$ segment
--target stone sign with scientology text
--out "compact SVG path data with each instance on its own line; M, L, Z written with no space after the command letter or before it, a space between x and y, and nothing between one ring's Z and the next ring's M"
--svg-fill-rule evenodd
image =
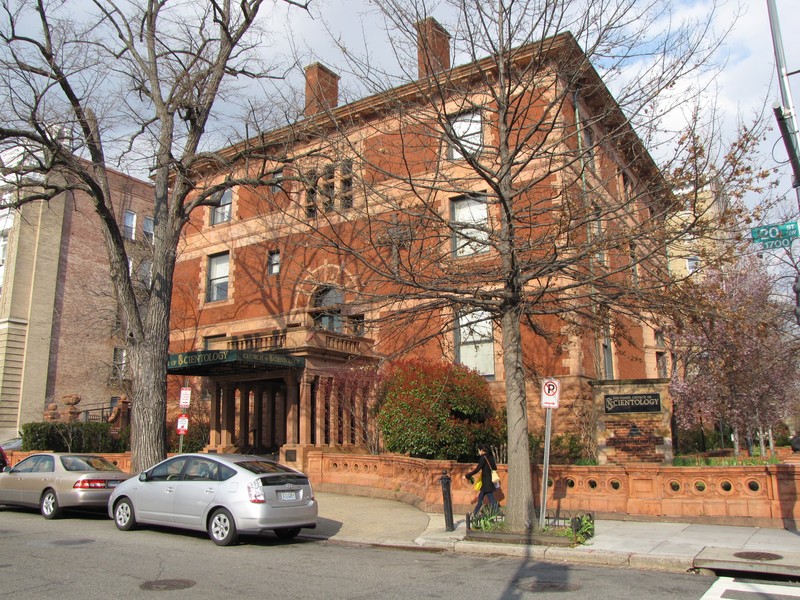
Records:
M641 413L660 413L662 409L661 402L661 398L659 393L644 393L640 394L610 394L604 395L604 414Z

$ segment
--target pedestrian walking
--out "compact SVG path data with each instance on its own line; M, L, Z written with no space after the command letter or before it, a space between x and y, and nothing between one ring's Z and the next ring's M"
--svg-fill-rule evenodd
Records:
M484 444L478 447L479 455L479 459L476 468L464 476L472 483L474 474L480 473L482 483L473 515L478 516L483 504L485 498L489 500L489 505L496 510L498 509L498 504L495 498L495 484L492 479L492 471L495 471L497 467L496 462L489 449Z

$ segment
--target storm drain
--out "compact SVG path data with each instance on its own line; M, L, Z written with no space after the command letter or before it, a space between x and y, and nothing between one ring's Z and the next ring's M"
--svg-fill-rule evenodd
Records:
M50 542L50 545L57 546L75 546L89 544L95 541L92 539L69 539L67 540L54 540Z
M171 591L191 588L196 585L196 581L185 579L159 579L161 580L148 581L143 583L139 586L142 591Z
M738 558L746 560L765 561L781 560L783 556L769 552L747 551L740 552L737 552L732 555Z
M519 589L535 593L556 592L572 592L579 591L582 586L578 584L573 583L550 581L529 581L525 582L518 582L515 586Z

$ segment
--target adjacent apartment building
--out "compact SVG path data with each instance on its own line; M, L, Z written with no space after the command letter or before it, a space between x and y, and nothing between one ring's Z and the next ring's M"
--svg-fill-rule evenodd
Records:
M598 444L619 458L643 446L659 449L658 462L670 451L666 382L658 375L663 345L646 318L646 289L666 271L667 253L649 248L641 231L663 225L663 196L650 191L659 171L573 37L565 34L510 51L505 61L491 58L456 67L450 66L450 36L433 18L418 23L418 80L339 106L338 75L319 63L306 67L306 110L299 122L219 152L233 167L210 164L203 174L209 187L227 180L240 183L216 195L214 204L196 212L186 229L176 268L169 367L175 400L178 387L193 386L197 397L210 402L210 451L281 451L283 460L302 463L302 453L311 447L362 447L373 435L365 379L340 376L402 355L461 362L486 377L500 411L506 400L505 370L514 347L525 368L529 423L533 432L542 424L541 377L559 377L562 405L555 418L556 431L598 428ZM609 309L627 293L631 302L624 312ZM503 344L518 333L518 346ZM604 397L615 398L604 411Z
M110 281L108 258L97 217L89 197L69 192L48 202L38 201L22 204L18 210L3 209L0 219L0 403L0 440L16 436L23 424L42 420L46 409L51 406L64 419L71 403L80 399L75 409L80 411L80 419L105 419L126 391L128 376L115 296ZM131 265L146 283L149 271L147 250L152 234L152 192L149 184L116 172L109 172L114 204L128 240ZM12 181L6 180L0 191L8 199L18 192Z

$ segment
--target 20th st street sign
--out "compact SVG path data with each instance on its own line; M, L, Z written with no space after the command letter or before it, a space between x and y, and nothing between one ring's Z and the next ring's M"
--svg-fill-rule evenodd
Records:
M751 231L751 236L754 243L762 243L764 250L769 249L786 248L790 247L793 240L800 236L797 221L780 224L768 225L752 228Z

